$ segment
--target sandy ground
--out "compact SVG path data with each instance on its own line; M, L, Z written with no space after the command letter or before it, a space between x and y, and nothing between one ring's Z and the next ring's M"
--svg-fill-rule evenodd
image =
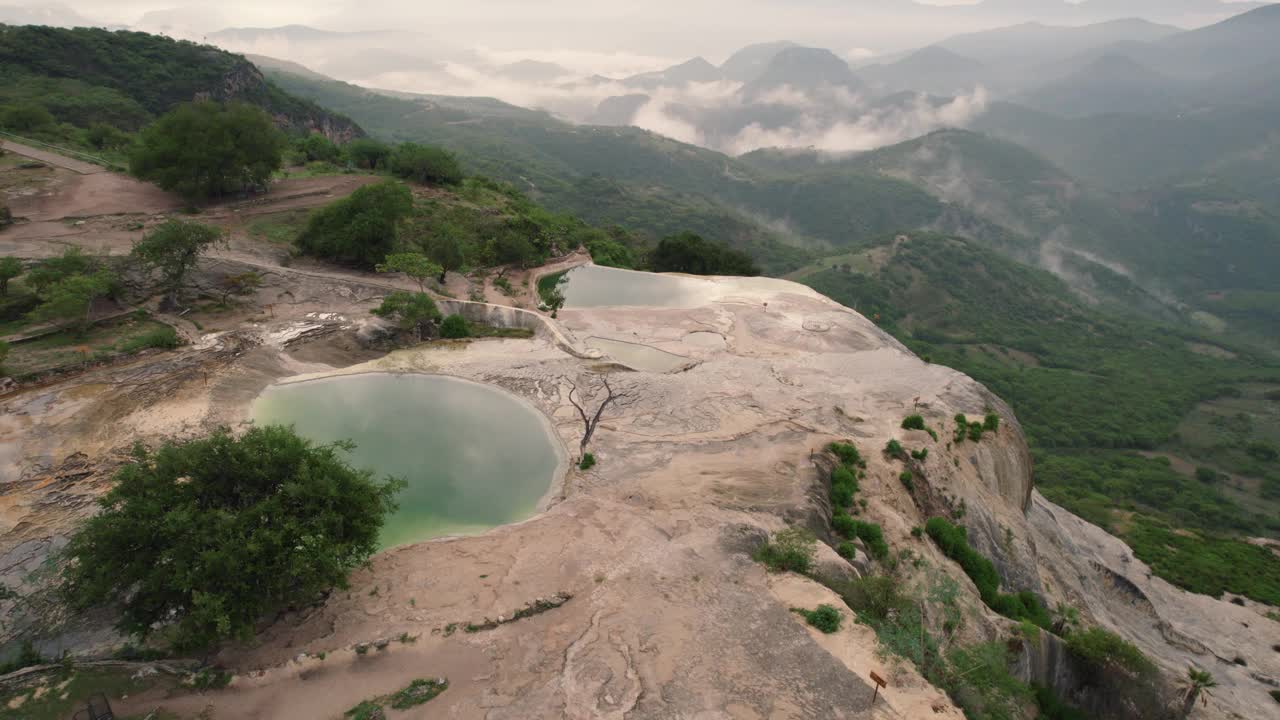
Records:
M1095 561L1127 571L1093 530L1048 516L1032 493L1030 456L1013 413L986 389L957 372L921 361L863 317L801 286L776 280L712 281L699 307L580 309L560 312L562 335L636 341L689 358L689 369L670 374L631 372L566 353L547 329L531 339L429 344L379 357L353 341L380 295L407 282L306 265L285 268L241 237L201 267L200 283L237 268L263 271L267 284L191 345L0 399L0 580L25 590L39 586L33 577L101 494L131 441L196 436L217 425L242 426L253 398L274 381L352 372L438 373L493 384L526 400L546 415L565 450L575 457L583 427L567 397L576 384L590 397L601 371L627 396L606 412L590 448L600 463L590 471L570 470L544 513L479 535L418 543L382 553L325 602L276 620L248 645L225 647L215 659L238 674L230 688L205 694L157 693L119 701L120 714L164 708L190 718L334 718L361 700L397 689L413 677L448 676L452 687L429 705L396 717L523 718L789 718L958 717L957 710L909 669L882 662L869 629L850 624L833 636L820 636L789 610L833 599L828 590L800 578L771 575L748 555L767 533L794 522L825 531L827 487L814 451L834 439L853 439L870 461L861 492L892 548L914 551L923 561L906 579L941 573L960 584L970 640L1008 636L1008 623L985 610L961 570L909 530L957 499L967 502L971 541L995 560L1009 583L1077 604L1088 618L1120 630L1180 675L1188 656L1214 666L1223 699L1202 717L1261 717L1267 677L1280 677L1275 653L1264 647L1280 625L1251 618L1252 634L1195 621L1183 608L1237 622L1230 605L1206 597L1189 606L1176 590L1149 591L1150 613L1134 618L1134 596L1099 589ZM8 638L41 628L46 651L103 652L120 643L103 617L64 617L52 606L9 619ZM958 412L978 416L990 405L1005 419L997 436L956 447L899 428L903 416L917 412L939 428ZM931 450L917 481L933 494L913 497L898 480L899 465L874 451L893 438ZM363 181L345 176L290 184L272 193L282 203L318 203ZM481 633L450 632L450 626L510 615L533 601L559 593L573 595L562 607ZM29 235L31 223L0 232L0 254L19 247L39 258L53 254L66 235ZM279 211L268 201L206 211L231 227L248 213ZM109 217L94 217L81 239L120 250ZM891 679L882 705L871 707L870 670ZM1248 667L1220 668L1215 657L1247 652ZM387 647L358 656L354 648L385 641ZM843 573L857 572L840 559L828 558Z

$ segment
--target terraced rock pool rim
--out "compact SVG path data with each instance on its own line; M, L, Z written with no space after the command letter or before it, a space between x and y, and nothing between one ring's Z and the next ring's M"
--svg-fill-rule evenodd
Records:
M389 518L380 541L380 552L408 545L482 533L535 519L561 496L569 464L568 452L549 416L528 399L499 386L445 374L373 370L298 376L282 379L264 389L252 402L247 412L254 422L294 424L300 434L322 443L362 434L350 461L356 467L372 467L378 476L407 475L411 485L399 497L401 508ZM298 394L299 387L344 382L360 384L346 393ZM403 380L413 384L411 389L381 381ZM350 402L354 397L369 403Z

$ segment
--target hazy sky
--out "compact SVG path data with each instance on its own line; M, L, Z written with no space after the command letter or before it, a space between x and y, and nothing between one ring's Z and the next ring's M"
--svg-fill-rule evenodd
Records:
M133 25L149 13L148 26L167 24L200 33L229 27L305 24L332 30L399 29L425 33L450 44L506 50L618 52L658 58L682 58L700 54L716 62L743 44L781 39L827 47L845 54L865 47L883 53L921 45L954 33L1035 19L1071 23L1071 9L1060 0L987 0L985 12L974 8L927 8L909 0L537 0L226 0L216 4L188 5L160 0L64 0L65 4L91 20ZM1214 0L1091 0L1091 7L1120 16L1154 12L1185 25L1215 21ZM27 0L8 0L11 4L51 7L58 3ZM930 5L966 5L955 0L930 0Z

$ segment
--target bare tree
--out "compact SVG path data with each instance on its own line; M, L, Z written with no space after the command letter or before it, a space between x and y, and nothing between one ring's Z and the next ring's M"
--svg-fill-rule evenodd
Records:
M612 388L607 375L600 375L602 386L605 396L598 406L593 414L589 414L586 408L589 404L584 397L581 402L573 397L576 391L581 397L582 392L574 381L568 380L571 389L568 395L568 399L578 412L581 419L584 424L584 434L580 444L580 453L585 454L588 445L607 407L611 404L629 399L631 394L623 392L617 392ZM599 395L599 390L593 393L593 398Z

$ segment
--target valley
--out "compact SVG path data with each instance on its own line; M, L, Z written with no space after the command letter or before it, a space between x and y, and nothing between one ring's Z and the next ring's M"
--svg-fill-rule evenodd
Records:
M718 64L699 57L658 70L578 77L564 65L528 59L499 65L444 45L412 51L415 33L233 27L195 42L122 29L0 26L0 447L0 719L68 718L99 692L120 718L858 718L943 717L973 720L1269 718L1280 695L1280 334L1273 311L1280 243L1273 149L1276 6L1252 6L1184 28L1146 20L1000 26L869 59L787 41L746 46ZM565 105L429 92L423 63L434 73L494 75Z

